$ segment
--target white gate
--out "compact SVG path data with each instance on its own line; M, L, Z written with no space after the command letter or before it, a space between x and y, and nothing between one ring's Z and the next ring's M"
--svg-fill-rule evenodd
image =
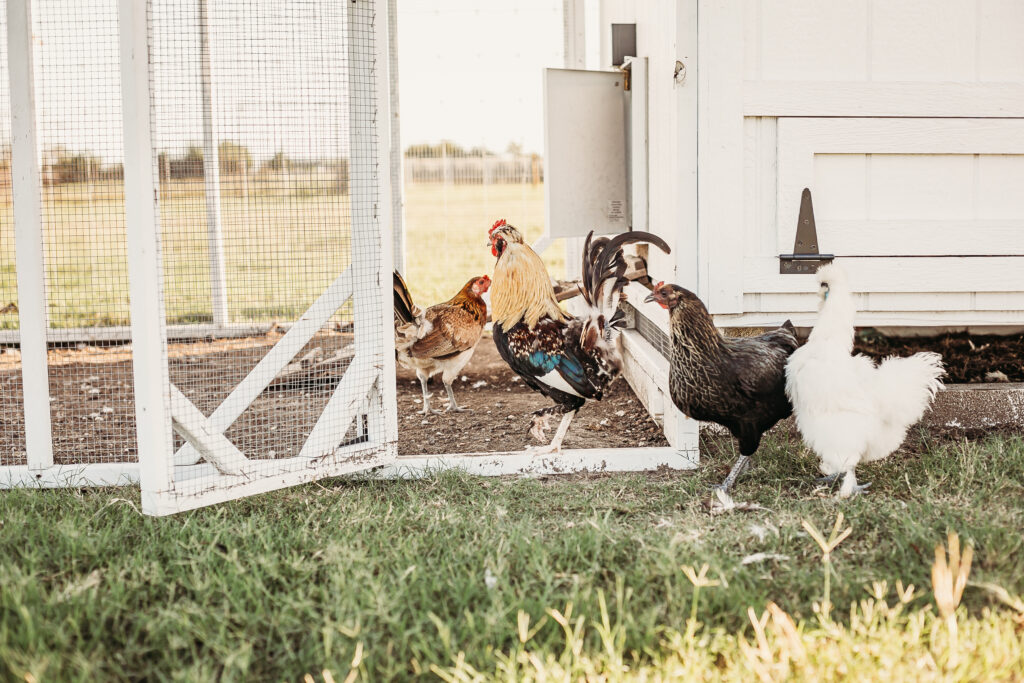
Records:
M250 0L149 0L95 0L92 15L107 13L108 43L119 47L119 74L98 71L115 96L108 109L121 109L108 151L90 150L116 190L101 208L118 219L103 230L120 234L130 290L130 346L103 347L82 361L81 402L103 397L82 420L121 420L104 447L113 454L94 459L61 450L55 460L53 444L68 437L64 413L72 412L64 384L55 381L54 327L66 324L81 339L80 319L50 315L72 289L55 276L60 266L47 250L53 232L73 219L88 245L98 243L93 162L88 160L86 217L53 211L63 180L47 179L36 107L40 88L51 104L43 129L65 132L91 95L68 89L33 50L33 36L61 22L53 6L31 15L45 0L8 0L14 232L17 236L18 316L15 332L23 392L0 383L0 393L23 393L23 433L24 465L15 450L0 463L0 486L96 484L139 478L145 512L164 514L381 464L393 459L397 437L389 273L391 266L386 3L382 0L273 2ZM84 332L91 339L118 339L108 316ZM175 323L207 321L211 336L198 340ZM76 38L67 43L83 52L103 52L102 41ZM68 36L92 26L59 25ZM194 301L211 306L191 313Z

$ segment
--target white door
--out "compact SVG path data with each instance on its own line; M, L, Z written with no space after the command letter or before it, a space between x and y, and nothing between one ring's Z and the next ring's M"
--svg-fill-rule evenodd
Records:
M739 3L700 1L698 70L701 74L699 134L701 291L722 325L774 324L789 316L800 326L815 319L814 277L779 273L779 255L793 252L802 189L811 190L820 252L834 254L849 272L858 297L859 325L1018 325L1024 322L1024 202L1018 189L1024 176L1024 52L1018 36L1024 31L1024 4L979 1L922 3L911 0L831 2L755 0Z
M397 437L393 340L388 133L387 14L385 0L324 1L315 14L263 12L257 0L240 16L229 14L239 8L209 4L210 11L224 12L209 35L232 41L230 54L209 50L214 86L224 86L217 100L228 112L207 117L220 131L208 149L230 139L264 155L260 173L246 180L239 199L223 190L196 202L178 197L188 188L160 176L153 161L173 142L176 127L188 125L189 93L188 73L174 61L199 62L198 43L160 23L163 6L120 0L122 79L125 126L125 189L131 283L134 374L143 509L150 514L162 515L388 463L395 458ZM313 300L306 310L277 322L291 325L279 339L273 327L257 340L215 346L206 354L190 346L185 359L167 333L162 270L171 258L207 263L206 251L161 254L161 221L180 221L182 214L224 224L224 239L234 245L227 258L227 325L288 302ZM256 264L244 250L245 240L297 241L306 251L289 246L287 260ZM305 297L306 272L324 270L313 258L344 252L330 284L317 296ZM292 371L304 363L325 372L291 383ZM213 374L216 390L237 376L237 385L216 395L203 390ZM245 118L257 103L261 114L255 119ZM218 72L217 56L231 60ZM208 120L200 133L213 137ZM179 103L161 87L180 93ZM167 67L177 79L158 75ZM313 23L333 30L311 31Z

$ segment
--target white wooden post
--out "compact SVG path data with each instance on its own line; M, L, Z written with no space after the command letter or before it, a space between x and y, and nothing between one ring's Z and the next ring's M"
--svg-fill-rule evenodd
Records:
M391 226L390 151L388 130L382 123L390 120L388 77L388 0L358 0L348 3L347 40L349 76L349 121L350 179L349 186L352 222L352 255L355 358L347 372L377 372L377 390L371 394L369 422L371 439L381 440L388 445L389 456L396 452L397 434L397 404L395 384L395 361L392 349L393 325L391 295L392 241L388 231ZM375 58L370 61L365 53L365 41L360 39L360 31L372 25L375 38ZM376 85L376 107L365 107L366 87L370 82Z
M393 265L404 274L406 266L405 255L403 164L403 151L401 146L399 104L397 0L387 0L387 47L389 71L388 76L390 99L390 138L391 226L393 233Z
M564 48L564 63L566 69L586 69L586 63L585 0L563 0Z
M148 46L147 3L130 0L119 0L121 81L124 134L124 187L130 291L130 307L139 466L143 511L154 515L159 511L159 494L170 489L172 482L171 461L172 435L164 303L162 293L162 265L160 253L157 174L153 152L150 110L151 97Z
M12 127L12 157L11 164L16 255L27 462L29 469L42 470L54 465L49 398L47 356L47 332L48 324L43 247L42 214L42 194L35 91L31 0L8 0L7 7L8 54Z
M563 15L564 33L563 37L564 65L565 69L586 69L586 41L585 0L563 0ZM582 268L581 261L584 238L566 238L564 243L566 268L565 277L570 280L577 279L582 276ZM550 232L552 226L546 226L546 232ZM547 174L545 174L545 184L547 181Z
M208 7L209 0L199 0L200 64L200 73L202 88L203 130L204 152L203 156L211 294L213 321L216 327L224 327L229 323L226 276L222 223L220 181L219 142L216 126L215 93L212 74L212 43L210 39L210 21Z

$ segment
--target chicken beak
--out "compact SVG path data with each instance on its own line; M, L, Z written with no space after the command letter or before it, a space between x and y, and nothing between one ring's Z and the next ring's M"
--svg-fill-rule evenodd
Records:
M644 299L645 304L646 303L657 302L658 300L657 295L653 293L649 295Z

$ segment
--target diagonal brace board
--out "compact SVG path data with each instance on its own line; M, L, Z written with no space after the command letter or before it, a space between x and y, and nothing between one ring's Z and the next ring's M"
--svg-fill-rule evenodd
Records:
M232 475L244 475L244 467L249 461L221 432L211 428L207 419L175 385L170 384L171 398L170 404L173 428L209 462L215 466L221 473Z
M327 322L334 313L353 295L352 271L348 269L336 279L249 373L210 416L207 421L210 428L221 433L225 432L265 389L279 373ZM191 444L185 443L174 456L174 465L193 465L203 457Z
M379 371L363 362L358 355L356 359L349 367L332 395L299 453L300 458L317 458L329 455L334 452L341 443L360 409L365 405L368 395L378 380Z

